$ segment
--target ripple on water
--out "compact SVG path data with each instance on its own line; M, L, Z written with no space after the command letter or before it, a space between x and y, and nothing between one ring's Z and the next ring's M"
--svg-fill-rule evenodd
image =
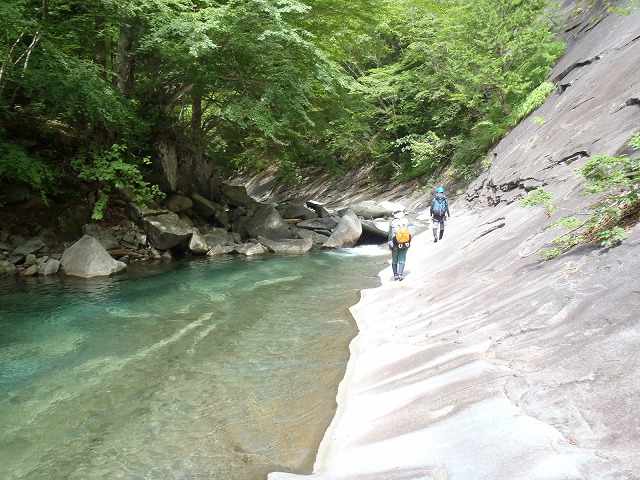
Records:
M348 358L348 344L356 331L347 308L357 302L360 289L375 286L387 252L352 249L348 251L294 256L270 256L252 260L174 262L170 265L150 266L96 282L62 279L25 287L18 283L0 285L3 313L0 323L0 412L7 421L0 432L0 469L11 478L83 479L88 478L166 479L185 478L264 479L270 470L310 471L315 450L332 417L338 385ZM19 307L4 310L9 302Z

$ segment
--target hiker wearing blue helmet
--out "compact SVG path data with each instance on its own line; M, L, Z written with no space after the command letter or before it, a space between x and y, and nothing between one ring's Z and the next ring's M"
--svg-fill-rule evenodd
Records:
M431 203L430 212L434 239L434 243L443 238L444 231L446 223L446 219L450 217L448 202L445 194L445 190L443 186L436 187L435 197ZM439 236L438 233L438 228L439 230Z
M409 223L402 208L398 208L393 213L393 218L389 225L388 238L388 245L392 253L392 268L395 280L403 281L404 277L403 274L406 261L407 249L410 247L411 235L409 231Z

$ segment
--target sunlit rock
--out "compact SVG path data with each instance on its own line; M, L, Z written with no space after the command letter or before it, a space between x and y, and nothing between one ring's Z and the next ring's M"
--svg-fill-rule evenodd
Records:
M127 267L125 263L113 259L102 245L93 237L85 234L79 241L64 251L61 262L63 270L66 275L76 276L86 278L97 276L107 276L120 271Z
M159 250L166 250L174 247L186 240L192 235L192 231L191 227L179 218L177 214L169 213L159 215L143 217L142 226L147 235L150 243Z
M278 212L273 206L267 205L257 210L250 219L246 226L248 234L252 238L265 237L274 240L280 240L290 238L291 234L289 227Z
M351 247L355 245L359 239L362 233L362 226L360 220L352 210L348 210L341 219L338 225L328 240L322 246L326 248L336 248Z
M191 252L197 255L204 255L208 252L210 248L205 237L196 228L192 228L192 235L189 241L188 247Z
M313 246L313 242L310 238L302 239L289 239L277 241L268 239L263 237L258 237L258 241L272 252L279 253L307 253Z

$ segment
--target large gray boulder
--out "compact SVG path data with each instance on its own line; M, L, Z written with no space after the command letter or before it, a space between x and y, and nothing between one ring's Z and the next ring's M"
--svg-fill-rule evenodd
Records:
M362 234L362 226L360 221L356 214L351 210L349 209L340 220L338 225L328 240L322 246L326 248L336 248L351 247L356 244Z
M223 208L219 205L198 194L192 194L192 204L193 208L197 214L201 217L205 219L210 217L214 215Z
M224 229L212 227L201 229L201 230L209 246L220 245L224 245L228 244L231 236L231 234Z
M267 253L268 249L259 243L245 243L245 244L234 247L234 251L240 254L247 256L261 255L262 254Z
M193 201L189 198L179 194L175 193L171 195L164 201L163 206L168 210L172 212L177 213L190 208L193 206Z
M337 227L340 219L337 220L331 217L325 218L320 218L308 220L303 221L296 224L297 228L310 230L321 233L327 233L330 235L331 231Z
M55 274L59 271L61 264L60 260L50 258L47 259L38 266L38 275L42 276L46 276L50 275Z
M289 227L278 212L274 206L266 205L259 208L250 219L246 226L249 236L253 238L264 237L274 240L280 240L292 237Z
M363 234L367 235L371 237L378 238L386 240L388 237L389 221L384 221L361 220Z
M241 186L236 186L225 184L220 185L220 196L230 205L236 207L240 206L245 208L248 210L254 210L257 205L257 202L249 196L245 187Z
M317 201L311 200L306 202L306 205L314 211L321 218L328 218L332 216L330 212L325 208L323 203Z
M313 246L313 242L311 238L301 239L289 239L277 241L268 239L263 237L258 237L258 241L270 251L277 253L290 253L295 254L308 252Z
M317 218L318 214L313 210L302 205L296 205L289 203L283 203L276 206L276 208L280 214L284 219L293 219L308 220Z
M178 215L174 213L165 213L160 215L144 217L142 220L142 227L148 236L149 241L157 250L166 250L174 247L186 240L192 235L192 229L187 223L180 219Z
M63 270L66 275L88 278L98 276L107 276L125 269L128 266L124 263L113 259L99 241L93 237L85 234L79 241L64 251L61 262Z
M314 245L321 245L325 243L328 239L330 235L324 235L313 230L309 230L301 228L295 228L295 227L291 229L295 236L304 239L310 239Z
M362 201L350 208L361 218L369 220L377 218L382 218L388 216L391 212L386 208L372 201Z

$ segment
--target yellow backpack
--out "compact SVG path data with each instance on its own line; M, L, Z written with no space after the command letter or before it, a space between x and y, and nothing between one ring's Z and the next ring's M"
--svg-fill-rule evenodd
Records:
M400 249L409 248L411 240L411 235L406 225L401 225L393 238L394 245Z

